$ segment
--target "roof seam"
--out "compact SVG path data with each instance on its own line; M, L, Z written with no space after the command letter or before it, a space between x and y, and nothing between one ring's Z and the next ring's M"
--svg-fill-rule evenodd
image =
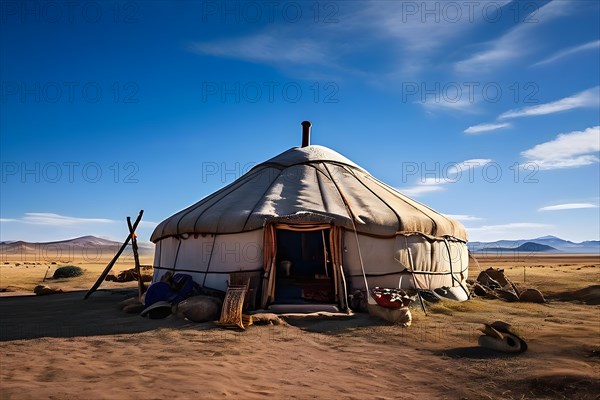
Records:
M407 201L399 196L400 200L417 211L421 214L430 219L433 225L433 235L437 237L437 224L433 218ZM369 174L369 178L371 178L378 183L385 189L389 192L393 194L400 194L405 197L402 193L392 188L387 184L370 175ZM439 214L438 212L411 198L411 200L423 206L428 209L434 213Z
M196 226L200 218L211 208L217 204L221 200L228 195L234 191L238 189L238 187L243 185L255 178L256 173L250 174L251 170L249 172L223 189L232 188L236 182L235 188L230 191L226 193L223 190L224 195L211 204L206 207L198 216L194 222L194 230L196 230Z
M265 195L271 188L279 178L284 170L280 170L280 171L275 178L271 182L263 193L262 195L252 209L246 218L243 225L243 229L245 229L248 222L259 202L263 199Z
M352 221L355 219L352 211L349 204L346 201L346 200L339 187L333 178L333 176L329 170L327 166L327 164L323 164L323 165L336 189L349 215L348 216Z
M319 190L319 193L322 201L323 207L323 208L326 212L330 212L329 211L326 206L326 202L324 197L323 196L323 185L320 178L319 174L324 174L315 166L310 165L315 169L315 174Z
M394 208L388 204L385 200L368 187L358 176L351 171L348 171L354 176L356 180L368 190L384 204L389 208L396 217L398 221L398 229L396 230L402 230L403 226L403 224L400 215L396 212Z
M196 203L189 207L187 211L178 218L176 226L176 232L179 232L179 228L181 220L186 216L195 210L199 207L209 202L214 199L217 200L212 204L211 204L203 211L200 214L196 219L194 223L194 230L199 218L203 215L206 210L211 207L219 201L223 196L222 196L217 199L218 196L225 193L225 195L230 193L232 188L236 188L246 181L241 179L245 177L250 177L250 172L249 172L237 180L217 191L208 196ZM254 175L255 173L251 174ZM164 234L164 227L163 232Z

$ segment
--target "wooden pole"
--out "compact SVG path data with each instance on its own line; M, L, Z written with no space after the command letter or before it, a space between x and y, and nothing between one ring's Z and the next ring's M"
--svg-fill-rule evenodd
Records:
M135 265L135 270L137 275L138 285L138 298L139 300L146 290L146 288L143 282L142 277L139 259L137 241L137 236L133 227L131 223L131 218L127 216L127 222L131 237L132 237L132 248L134 257Z
M86 299L99 287L106 277L122 253L125 249L132 237L131 231L130 232L120 249L117 252L114 257L109 263L96 282L83 298ZM141 220L143 214L143 210L141 210L136 220L133 225L134 232L138 225Z
M418 298L423 312L424 312L425 316L427 316L427 314L424 303L419 290L414 272L414 267L411 249L407 247L408 254L411 271L410 271L412 276L414 285L417 292Z

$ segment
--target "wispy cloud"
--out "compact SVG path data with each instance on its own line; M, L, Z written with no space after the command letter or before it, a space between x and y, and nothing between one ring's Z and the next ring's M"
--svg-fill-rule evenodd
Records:
M456 164L447 169L447 173L452 175L456 175L461 174L461 175L466 172L468 176L474 168L480 168L493 161L492 159L469 159Z
M418 53L422 54L441 47L478 23L484 20L483 6L478 4L464 4L460 2L452 4L453 10L456 9L456 14L462 16L458 18L439 18L443 13L443 3L432 2L369 2L367 7L355 15L357 24L377 30L385 36L395 39L406 50L412 55ZM499 8L511 2L511 0L495 1L495 6Z
M572 96L564 98L560 100L552 102L505 112L498 117L498 119L504 119L524 117L544 115L580 108L600 107L600 88L598 86L584 91Z
M495 225L486 225L479 227L471 228L467 229L470 231L499 232L510 232L510 231L527 229L536 228L547 228L553 225L539 223L521 222L517 222L515 223L511 223Z
M416 197L445 190L445 185L449 183L456 183L462 179L470 179L473 169L482 167L491 162L491 159L469 159L453 165L440 172L445 176L430 177L423 177L414 186L403 188L398 188L403 194Z
M522 42L522 29L518 29L510 32L494 42L492 42L487 50L479 52L468 58L460 61L455 64L455 70L460 73L472 73L478 71L486 71L505 63L513 59L520 57L525 51L526 46L517 46L517 43Z
M47 242L89 235L121 241L129 234L125 219L117 219L77 217L45 212L29 212L17 217L2 218L1 230L0 234L4 240L8 239ZM158 223L146 220L142 220L139 224L136 231L140 245L150 234Z
M533 30L538 29L541 24L546 23L554 19L568 14L573 6L567 1L558 1L554 0L539 8L535 14L530 17L536 21L525 21L512 29L497 39L487 43L484 50L478 52L467 58L460 61L455 64L455 71L463 73L469 73L494 69L520 57L537 48L534 44L534 37Z
M16 219L5 219L5 221L26 223L34 225L45 225L58 227L83 225L92 224L109 224L119 222L111 219L95 218L86 218L65 216L52 213L25 213L23 217Z
M459 214L444 214L445 216L462 222L463 221L473 221L482 220L482 218L477 217L469 215Z
M500 129L511 127L510 123L488 123L486 124L482 124L471 126L464 130L464 133L469 134L476 134L493 131Z
M546 170L559 169L574 168L586 166L594 164L600 161L597 156L587 155L579 156L566 159L551 159L545 160L535 159L531 160L529 166L532 163L536 165L539 170Z
M416 102L416 103L420 104L429 110L440 110L455 111L470 112L474 113L477 112L475 100L470 100L466 95L456 100L450 99L439 93L427 96L420 101Z
M554 140L539 144L528 150L521 152L521 155L526 158L531 162L536 164L539 169L555 169L579 167L599 162L598 156L590 154L600 151L600 126L595 126L582 131L575 131L568 133L559 134Z
M217 40L212 42L200 42L194 43L189 46L190 51L201 54L229 58L239 59L252 62L277 65L286 64L330 64L329 60L331 55L324 43L316 41L310 38L292 38L274 32L262 33L238 38Z
M584 209L599 208L599 206L594 204L588 203L567 203L565 204L561 204L543 207L538 209L538 211L559 211L563 210Z
M139 224L139 227L148 228L155 228L158 224L159 223L151 221L147 221L142 220Z
M484 5L455 3L452 9L459 17L455 19L440 16L447 10L438 2L367 2L359 4L354 2L335 3L339 9L335 16L339 23L314 23L311 18L303 18L297 23L284 23L278 21L242 36L196 41L188 46L189 51L199 54L240 60L272 66L287 74L303 78L309 69L334 70L340 80L340 70L381 84L381 80L398 84L412 78L432 63L431 59L453 42L480 23L485 23ZM380 57L385 55L386 63L355 63L358 58L372 61L374 52ZM467 106L459 103L431 107L461 109ZM302 5L305 15L313 15L312 6L307 3ZM494 1L494 6L501 7L511 2L511 0Z
M472 241L493 241L502 239L507 240L521 240L525 237L538 237L552 233L556 228L554 225L534 222L511 222L509 223L484 225L475 227L467 228L467 230Z
M428 185L426 186L435 185L439 185L444 179L443 177L439 177L435 176L437 177L424 177L426 178L420 180L419 183L421 185Z
M510 123L500 121L510 119L546 115L581 108L596 108L600 107L600 86L597 86L568 97L556 101L508 111L501 114L496 118L501 122L482 124L469 127L464 132L468 134L475 134L511 127Z
M402 188L398 188L402 193L408 196L412 196L417 197L427 194L441 191L446 190L440 185L418 185L412 187Z
M562 50L543 60L532 65L537 66L548 64L574 54L590 50L595 50L600 49L600 39L595 41L589 42L581 45L572 47Z

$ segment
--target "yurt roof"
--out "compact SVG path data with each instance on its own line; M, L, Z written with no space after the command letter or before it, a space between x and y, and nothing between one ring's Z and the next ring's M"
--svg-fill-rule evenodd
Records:
M230 184L161 222L150 237L154 243L166 237L183 234L230 234L261 229L266 222L285 219L308 222L328 221L336 225L362 233L380 236L417 233L432 237L452 237L466 241L467 237L464 225L404 195L399 191L376 179L365 170L337 152L323 146L310 145L302 147L294 147L258 165Z

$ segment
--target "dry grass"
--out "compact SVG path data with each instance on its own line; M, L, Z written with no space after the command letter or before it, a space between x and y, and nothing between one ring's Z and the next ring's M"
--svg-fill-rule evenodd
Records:
M12 258L0 254L0 288L7 288L12 291L23 292L32 292L35 286L42 283L65 290L74 290L89 289L98 278L112 258L104 258L91 262L82 258L71 260L67 263L41 260L31 261L23 261L22 257ZM77 265L85 271L81 276L69 278L52 279L54 272L60 267L66 265ZM132 257L126 254L113 266L112 271L114 273L134 267L134 262ZM103 282L102 288L117 288L124 287L128 284L109 282ZM152 264L152 257L141 257L140 264ZM45 275L47 279L43 282Z
M462 302L458 302L450 300L442 300L436 303L427 304L426 309L427 312L433 314L440 314L452 316L458 313L480 312L489 308L489 300L484 300L479 298L475 298L470 301Z
M536 288L545 293L552 293L577 289L600 283L600 255L547 255L531 256L519 258L513 256L497 257L476 257L481 268L470 267L469 276L474 279L480 271L491 267L504 269L507 277L520 287L525 288Z

